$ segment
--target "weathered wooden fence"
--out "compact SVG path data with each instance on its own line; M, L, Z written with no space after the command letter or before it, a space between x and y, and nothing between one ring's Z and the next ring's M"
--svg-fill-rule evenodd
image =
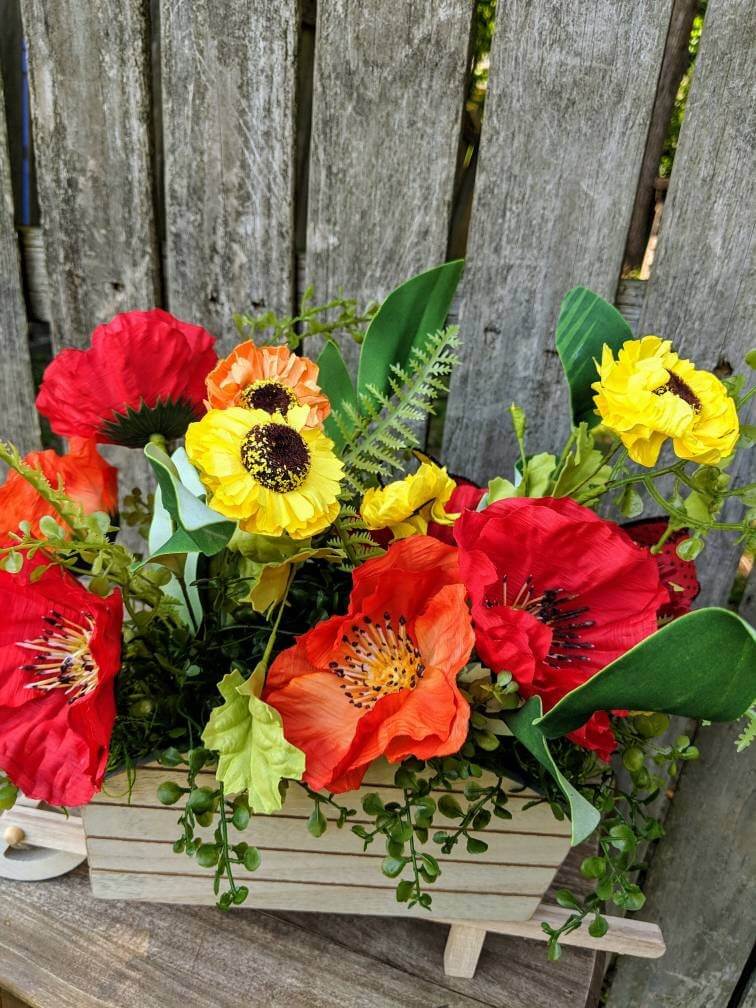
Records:
M29 53L36 166L50 290L53 348L85 343L93 326L122 310L159 304L211 329L227 347L234 338L231 311L267 307L289 312L306 282L324 299L341 290L366 301L384 294L407 275L445 260L459 168L460 125L469 63L473 0L375 0L368 4L323 0L317 5L290 0L104 0L92 5L20 0ZM504 416L512 399L527 408L534 444L553 449L566 432L566 395L552 341L558 303L569 287L582 282L617 302L638 331L662 333L702 366L730 373L752 342L756 287L754 169L756 0L710 0L696 73L672 175L656 259L650 281L632 286L618 282L671 19L680 19L681 0L500 0L458 316L464 335L463 361L450 390L445 431L445 459L453 470L480 477L512 468L514 449ZM747 884L756 869L752 799L755 757L733 757L730 732L710 729L700 733L701 763L686 770L669 820L670 836L650 870L648 912L661 917L671 951L661 962L622 961L608 999L612 1008L735 1008L756 922ZM0 113L0 333L3 433L29 449L39 441L4 126ZM705 552L703 601L726 603L738 557L738 548L719 544Z

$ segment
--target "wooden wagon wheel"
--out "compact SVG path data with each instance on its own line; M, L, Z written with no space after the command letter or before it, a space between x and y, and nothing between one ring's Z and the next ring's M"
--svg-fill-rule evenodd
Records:
M16 805L0 817L0 877L17 881L40 881L55 878L65 874L77 867L86 859L86 847L81 819L75 812L68 815L39 807L41 802L20 797Z

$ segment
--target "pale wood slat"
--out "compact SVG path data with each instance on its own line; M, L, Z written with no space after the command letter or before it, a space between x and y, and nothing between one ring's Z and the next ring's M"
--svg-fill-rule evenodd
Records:
M369 5L333 0L318 6L309 187L306 278L322 301L341 291L364 302L381 298L407 277L444 261L460 127L472 8L471 0L374 0ZM356 347L345 347L350 363L356 363Z
M567 390L552 340L561 297L576 283L585 284L611 300L615 294L671 8L670 0L646 0L631 6L605 0L578 6L568 0L509 0L499 4L470 232L461 319L464 337L462 365L453 377L445 427L445 460L453 470L480 480L511 473L517 451L505 410L516 400L528 413L533 451L559 448L569 426Z
M0 400L3 412L1 437L11 441L23 452L39 447L39 422L34 406L34 394L27 336L27 321L22 292L17 241L14 226L13 201L4 109L3 86L0 77L0 353L3 363L0 373Z
M207 0L160 0L162 108L166 214L167 295L172 312L205 326L229 348L238 341L232 313L270 309L289 314L294 304L294 194L295 94L299 15L299 0L271 4L265 0L211 2Z
M238 837L265 849L275 849L280 843L282 830L287 834L287 847L301 851L345 853L352 854L362 851L362 843L347 826L339 830L330 820L327 832L317 839L308 832L304 815L298 817L278 816L255 816L246 832ZM122 839L150 839L166 842L175 840L179 833L177 809L131 807L114 810L112 806L96 804L86 811L87 833L90 841L115 836ZM560 864L568 848L569 837L538 834L529 831L515 832L496 831L488 827L482 835L489 845L488 851L472 857L466 853L464 842L444 859L517 864ZM203 839L212 837L213 827L198 827L196 833ZM384 850L384 844L377 840L368 852L374 855ZM428 844L428 851L438 857L439 845ZM354 820L369 827L368 818L357 816ZM504 820L495 822L498 827L507 828ZM435 826L440 829L444 824L440 817ZM113 826L115 814L118 818L117 831ZM231 837L238 838L232 827Z
M756 313L756 192L752 181L756 160L756 90L753 73L753 54L756 43L756 2L752 0L712 0L707 10L705 25L665 205L661 231L641 320L641 331L658 333L674 341L676 348L703 368L742 371L744 353L752 346ZM726 603L741 547L733 544L731 537L712 536L698 563L705 583L699 604ZM729 471L743 483L753 478L753 460L744 452L738 465Z
M387 889L394 893L397 882L382 875L380 866L385 854L385 845L378 845L366 855L361 853L361 846L355 843L351 854L293 850L291 830L281 829L279 848L262 850L262 864L256 872L250 873L240 868L236 876L255 883L286 881L349 887L360 885L373 889ZM439 855L442 871L432 891L530 895L541 897L553 879L558 864L546 866L490 864L469 855L467 861L451 861ZM211 883L213 871L199 867L194 859L174 853L169 842L163 843L115 838L95 839L86 840L91 871L114 871L201 878L206 882L208 902L214 902Z
M337 886L300 882L257 880L250 887L249 901L243 905L248 909L318 911L328 908L330 912L384 916L426 916L428 912L397 903L395 889L362 885ZM99 898L199 905L215 904L211 879L197 876L95 870L91 871L92 892ZM442 892L436 886L433 891L434 913L447 918L452 915L461 920L497 919L502 920L527 920L539 905L540 895L501 895L489 893Z

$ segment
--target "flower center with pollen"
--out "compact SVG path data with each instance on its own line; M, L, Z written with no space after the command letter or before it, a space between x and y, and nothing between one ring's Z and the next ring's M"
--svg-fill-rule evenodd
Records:
M279 493L285 493L295 490L305 482L311 467L310 452L302 436L292 428L284 424L271 423L252 427L242 441L240 453L242 463L253 478L263 487Z
M590 609L586 606L573 606L577 596L560 587L546 589L541 592L535 590L533 576L529 574L513 599L508 599L508 585L506 575L502 582L502 601L486 599L485 605L490 608L501 604L528 612L552 630L552 639L549 652L543 660L551 666L571 665L576 662L589 663L593 660L585 652L594 649L594 644L581 639L581 631L594 627L595 621L591 619L581 619Z
M20 667L22 670L43 677L27 684L25 688L40 690L45 692L63 688L70 704L92 693L98 683L99 669L91 653L91 640L94 632L95 622L91 614L83 612L81 624L73 622L54 609L43 619L50 629L46 630L38 637L32 640L19 643L19 647L36 653L33 661Z
M668 380L666 384L654 390L655 394L662 395L666 393L670 393L681 399L693 408L694 412L698 413L701 408L701 402L690 387L680 378L670 371Z
M372 708L381 697L407 689L413 689L424 675L425 667L420 652L407 634L405 617L400 617L396 629L388 613L383 614L384 623L374 623L369 616L362 617L361 623L352 625L349 633L342 636L343 651L339 660L330 661L329 667L343 681L340 685L350 703L359 708Z
M254 382L243 390L240 395L241 402L249 408L260 409L270 414L277 412L285 416L291 406L297 405L298 400L291 390L286 386L279 382L267 379L262 379Z

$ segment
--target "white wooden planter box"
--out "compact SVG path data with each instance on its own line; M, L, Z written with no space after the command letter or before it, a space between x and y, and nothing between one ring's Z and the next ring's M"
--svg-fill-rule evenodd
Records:
M441 855L437 844L421 845L439 861L442 873L429 890L433 898L433 911L407 907L395 899L396 881L382 875L380 865L386 851L381 837L366 851L347 825L339 831L332 821L321 838L312 837L305 826L313 803L299 787L291 785L283 811L269 816L254 815L246 833L234 834L259 848L263 860L257 872L236 871L235 876L250 886L246 908L398 916L414 915L451 925L443 967L449 975L472 977L487 930L544 941L543 920L557 927L569 913L542 900L569 849L570 822L556 820L546 804L522 809L535 795L528 791L508 796L512 820L493 818L486 829L476 833L489 844L486 853L469 856L462 841L450 855ZM14 840L53 848L60 850L80 849L84 833L92 887L95 897L181 904L214 905L213 870L200 867L195 860L171 850L179 831L180 805L167 807L157 802L157 786L168 779L184 786L185 774L151 763L139 769L130 793L125 773L107 779L104 791L82 810L83 828L75 840L76 821L68 820L63 831L54 829L56 816L27 808L3 815L6 839L14 829ZM610 930L603 939L591 939L584 928L567 935L563 943L649 957L663 955L664 945L659 928L652 924L609 917ZM386 803L398 797L393 781L394 768L380 763L371 768L361 790L341 797L342 803L361 812L362 794L375 790ZM434 819L434 830L458 825L438 814ZM198 776L198 785L214 786L215 778L209 773ZM199 836L212 837L214 826L196 830Z

